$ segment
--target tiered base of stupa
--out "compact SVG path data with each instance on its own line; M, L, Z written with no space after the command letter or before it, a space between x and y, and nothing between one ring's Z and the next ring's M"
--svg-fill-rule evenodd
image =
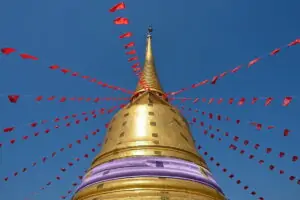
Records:
M73 200L157 200L223 200L225 199L222 191L212 177L210 172L204 168L194 163L188 161L166 157L154 157L149 156L145 157L133 157L116 160L99 165L90 170L84 178L82 183L78 188Z

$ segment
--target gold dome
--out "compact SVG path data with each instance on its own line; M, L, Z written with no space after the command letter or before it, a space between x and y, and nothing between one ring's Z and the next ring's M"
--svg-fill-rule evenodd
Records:
M222 191L214 180L204 160L198 153L195 147L194 141L187 122L177 109L174 108L166 99L155 70L151 44L152 36L148 32L147 41L146 59L143 73L148 88L146 91L139 83L135 94L130 103L116 114L111 121L103 144L103 148L94 160L87 174L84 178L73 199L74 200L168 200L186 200L190 199L199 200L225 200Z

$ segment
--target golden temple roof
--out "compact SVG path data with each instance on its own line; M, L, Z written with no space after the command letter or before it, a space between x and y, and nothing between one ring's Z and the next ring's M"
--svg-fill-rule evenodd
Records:
M148 30L147 37L146 50L145 57L145 61L143 70L142 74L141 79L138 83L136 90L136 94L137 93L147 90L147 89L158 92L163 94L164 93L162 88L156 71L154 58L152 48L152 36L151 31L152 33L152 28L149 28Z
M197 200L225 200L222 191L214 180L204 160L198 153L188 123L179 111L170 104L164 96L164 92L158 79L155 67L151 41L152 39L150 28L147 37L147 46L144 69L143 68L144 83L148 85L146 89L140 82L138 85L135 94L129 103L114 116L109 124L101 152L94 159L91 166L78 189L72 200L188 200L192 199Z

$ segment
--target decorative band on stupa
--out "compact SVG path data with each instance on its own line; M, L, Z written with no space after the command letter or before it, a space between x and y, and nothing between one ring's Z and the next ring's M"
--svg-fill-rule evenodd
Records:
M183 160L173 158L163 157L155 157L149 156L145 157L141 156L141 157L126 158L112 161L98 166L92 169L88 173L88 175L83 178L83 182L81 184L78 188L76 192L92 185L97 184L108 181L122 179L126 178L147 177L160 177L177 179L186 180L197 182L212 188L223 194L221 189L213 178L210 172L206 169L191 162Z

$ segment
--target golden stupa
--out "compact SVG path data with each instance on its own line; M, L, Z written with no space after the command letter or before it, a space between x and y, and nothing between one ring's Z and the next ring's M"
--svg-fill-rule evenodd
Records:
M214 179L205 162L196 150L193 137L190 131L189 126L185 118L181 115L179 111L170 104L161 86L156 72L152 50L152 28L149 28L147 36L147 44L144 69L136 90L129 104L127 105L116 114L111 121L105 138L101 152L97 155L79 187L78 187L72 200L224 200L226 199L222 191Z

